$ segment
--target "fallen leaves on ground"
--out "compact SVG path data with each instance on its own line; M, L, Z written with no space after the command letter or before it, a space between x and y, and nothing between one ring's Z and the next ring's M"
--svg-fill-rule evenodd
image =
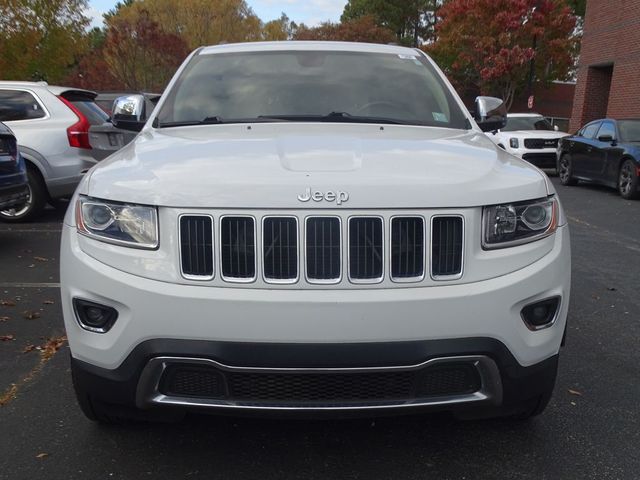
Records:
M15 339L16 338L12 335L11 334L7 335L4 335L0 336L0 341L10 341Z
M25 310L23 313L24 318L30 320L37 319L41 317L41 313L36 311Z
M22 353L28 353L36 349L36 346L32 344L30 344L26 346L25 347L22 351Z
M568 389L568 393L570 393L572 395L578 396L582 396L582 393L576 390L570 389Z
M13 399L16 395L18 390L18 388L16 384L12 384L1 396L0 394L0 406L3 406Z
M49 260L47 258L39 256L33 256L34 260L42 262L48 262Z
M44 299L43 304L48 305L53 305L55 302L52 300L45 300Z
M4 300L0 300L0 305L5 306L16 306L16 304L14 301L10 300L6 300L2 299Z
M41 459L46 457L50 454L42 452L44 453L38 453L40 454L36 455L36 458Z
M10 320L10 317L6 316L0 316L0 322L5 322Z
M48 339L46 343L42 345L40 350L41 356L44 361L48 360L63 346L67 339L65 335L60 337L57 337Z

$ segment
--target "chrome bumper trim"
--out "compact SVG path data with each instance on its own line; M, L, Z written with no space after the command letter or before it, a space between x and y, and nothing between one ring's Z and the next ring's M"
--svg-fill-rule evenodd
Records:
M502 384L499 370L492 358L482 355L454 356L433 358L417 365L380 367L336 368L286 368L238 367L225 365L210 359L183 357L156 357L151 359L144 368L139 380L136 395L136 403L139 408L148 408L155 405L165 405L227 409L298 411L304 412L395 409L415 407L442 406L471 403L483 403L497 405L502 403ZM470 394L441 396L400 401L377 401L345 404L307 405L240 402L216 399L209 399L169 396L159 393L159 384L166 367L177 363L197 364L214 367L220 370L232 372L288 373L320 373L343 372L352 373L406 371L420 370L444 363L472 363L478 371L481 379L481 389Z

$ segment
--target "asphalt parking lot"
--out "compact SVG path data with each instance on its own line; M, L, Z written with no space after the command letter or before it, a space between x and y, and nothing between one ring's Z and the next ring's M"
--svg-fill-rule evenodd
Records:
M567 343L561 354L560 372L554 396L545 414L529 422L488 421L458 422L445 415L439 415L334 421L264 420L190 416L179 424L101 427L86 420L76 405L71 385L58 288L58 245L63 212L51 210L38 223L0 226L0 479L85 479L191 478L446 479L640 479L640 256L640 202L623 201L613 190L593 186L557 187L571 224L573 255L573 284Z

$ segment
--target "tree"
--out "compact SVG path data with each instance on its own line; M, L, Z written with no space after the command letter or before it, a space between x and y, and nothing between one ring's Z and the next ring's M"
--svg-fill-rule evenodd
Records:
M288 16L284 13L282 13L280 18L275 20L270 21L264 24L262 31L262 39L266 41L279 41L292 39L298 27L296 23L290 20Z
M339 23L326 22L316 27L310 28L303 24L299 26L294 36L294 40L309 40L342 41L378 43L386 44L394 41L395 37L394 33L390 30L384 27L378 26L373 16L364 16L356 19Z
M189 49L185 41L180 37L174 34L163 32L157 23L152 20L148 12L141 10L132 18L118 15L110 18L107 25L107 34L104 47L104 58L110 74L121 81L127 89L151 91L162 91L178 67L189 53Z
M204 45L213 45L225 42L229 43L260 40L262 36L262 22L244 0L182 0L178 2L174 0L145 0L133 2L128 6L120 9L118 16L138 15L143 11L147 12L151 20L158 24L159 28L166 33L174 35L183 39L191 50Z
M364 16L373 16L377 25L388 28L395 33L398 41L404 44L416 46L423 42L429 43L432 39L437 16L437 11L443 0L348 0L340 20L344 22L360 18Z
M476 88L485 93L503 97L509 109L516 93L523 90L530 77L530 69L533 64L533 78L537 83L548 84L551 80L565 80L571 71L578 40L575 34L576 18L565 0L448 0L439 11L440 20L437 29L437 40L435 44L427 48L460 90L465 91Z
M60 81L88 47L86 40L86 28L89 24L89 20L83 13L87 6L86 0L0 0L0 78L7 79Z

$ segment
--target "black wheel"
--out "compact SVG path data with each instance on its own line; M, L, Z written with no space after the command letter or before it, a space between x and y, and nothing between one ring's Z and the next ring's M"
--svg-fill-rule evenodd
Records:
M4 210L0 210L0 220L7 222L20 222L32 220L39 216L46 205L48 196L44 182L40 174L35 167L27 166L28 187L29 191L27 200L24 205L14 207Z
M636 199L640 197L638 167L632 159L625 159L620 168L618 182L618 190L621 196L626 199Z
M76 371L72 362L71 369L72 381L78 404L84 415L90 420L103 425L123 425L148 422L170 423L174 423L183 419L185 415L184 412L176 410L142 410L124 405L117 405L104 402L91 396L82 384L82 381Z
M573 176L573 171L572 160L570 154L563 154L558 162L558 166L557 171L561 184L567 186L572 186L577 185L578 181Z

